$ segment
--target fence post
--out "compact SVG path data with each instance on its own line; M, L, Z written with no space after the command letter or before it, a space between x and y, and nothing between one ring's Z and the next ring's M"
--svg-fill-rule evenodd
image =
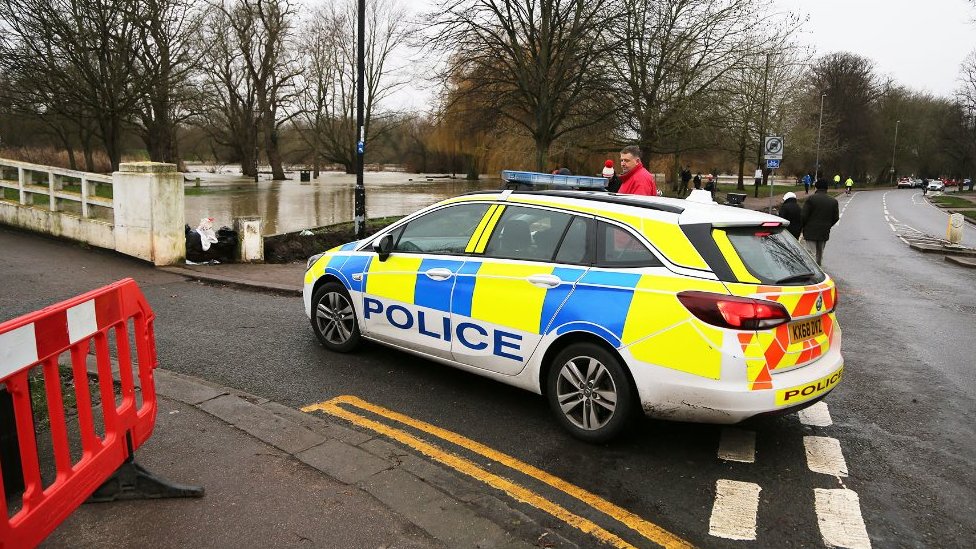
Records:
M22 206L27 204L27 199L25 189L25 179L24 168L18 166L18 180L19 202Z
M264 245L262 231L262 217L236 217L234 220L234 229L238 235L237 261L243 263L264 263Z
M151 162L120 163L119 170L113 173L113 203L115 227L116 251L150 261L157 265L167 265L181 263L185 257L185 250L183 178L174 164Z

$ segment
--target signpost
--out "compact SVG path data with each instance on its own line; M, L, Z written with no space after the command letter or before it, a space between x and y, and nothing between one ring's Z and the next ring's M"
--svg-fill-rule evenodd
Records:
M785 144L783 136L767 136L764 140L764 155L767 165L767 169L774 170L780 167L780 162L783 157L783 152ZM773 181L773 173L771 172L768 177L768 183L770 187L770 201L768 209L769 213L772 213L773 197L773 192L774 188Z

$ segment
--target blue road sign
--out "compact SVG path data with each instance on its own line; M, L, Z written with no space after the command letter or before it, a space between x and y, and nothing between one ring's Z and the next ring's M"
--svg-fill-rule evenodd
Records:
M769 159L766 161L766 165L767 169L777 169L780 167L780 163L781 161L777 159Z

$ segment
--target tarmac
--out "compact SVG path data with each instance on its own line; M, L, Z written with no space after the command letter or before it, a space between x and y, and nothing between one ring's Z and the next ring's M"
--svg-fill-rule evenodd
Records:
M155 377L160 405L154 435L135 454L135 461L156 475L180 484L204 486L206 493L202 498L127 501L83 504L47 538L42 547L134 546L175 547L352 547L415 548L438 547L573 547L577 546L524 514L511 500L376 435L358 431L318 415L303 412L211 382L158 368ZM165 271L201 281L300 296L305 263L286 264L214 264L161 267ZM757 210L782 203L782 194L772 198L748 196L745 206Z

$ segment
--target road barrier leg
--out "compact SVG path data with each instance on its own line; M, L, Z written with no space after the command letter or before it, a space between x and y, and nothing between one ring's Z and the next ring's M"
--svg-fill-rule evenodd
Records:
M174 498L193 497L197 498L205 496L205 488L198 486L189 486L176 484L156 476L130 459L121 465L117 471L90 496L86 503L96 503L127 500Z

